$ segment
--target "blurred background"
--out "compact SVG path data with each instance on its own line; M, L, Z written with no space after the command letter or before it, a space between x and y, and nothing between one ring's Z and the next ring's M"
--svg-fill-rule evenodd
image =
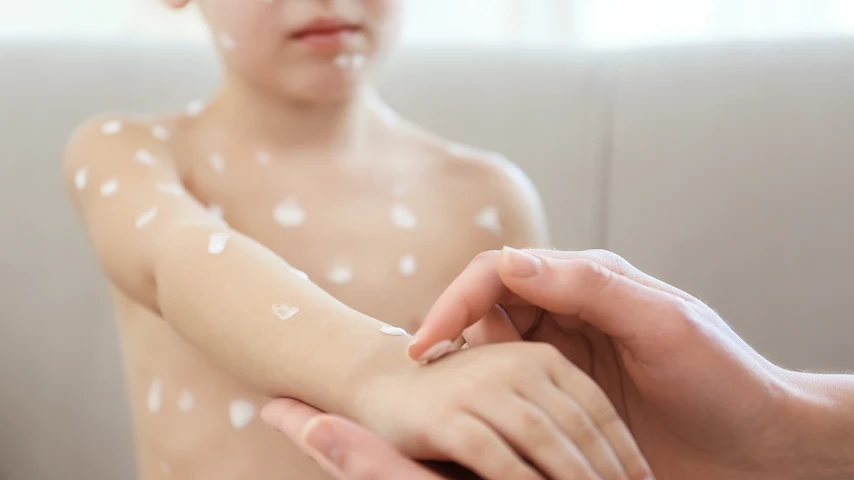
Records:
M558 249L605 248L617 252L638 267L707 301L762 354L789 368L822 371L854 371L852 298L854 285L854 0L406 0L402 43L378 78L382 95L399 113L453 139L502 152L529 173L542 193ZM212 91L221 69L195 11L172 12L157 0L0 1L0 228L0 480L104 479L135 478L117 334L105 284L60 180L60 155L69 132L86 117L105 110L144 114L178 109Z

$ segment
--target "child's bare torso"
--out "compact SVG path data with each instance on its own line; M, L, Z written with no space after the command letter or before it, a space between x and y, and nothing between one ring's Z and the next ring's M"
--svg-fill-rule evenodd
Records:
M311 280L354 309L413 333L436 297L478 252L503 245L501 213L495 206L494 188L490 188L485 161L449 150L446 145L397 126L386 125L373 154L338 159L269 155L253 146L232 141L201 146L191 118L165 122L151 131L163 141L181 170L185 190L213 211L220 211L228 225L260 242L308 275ZM114 294L120 312L141 479L265 480L290 478L302 480L329 479L316 464L258 418L258 412L267 400L246 387L189 345L162 320L115 289Z

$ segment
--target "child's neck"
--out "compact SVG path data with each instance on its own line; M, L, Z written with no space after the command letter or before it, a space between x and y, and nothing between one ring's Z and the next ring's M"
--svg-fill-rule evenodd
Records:
M237 80L228 80L211 100L206 108L206 113L234 137L272 150L312 152L325 156L334 157L352 154L362 150L375 139L378 132L378 119L373 107L376 100L375 92L368 86L358 86L349 97L336 101L324 103L298 100L271 95Z

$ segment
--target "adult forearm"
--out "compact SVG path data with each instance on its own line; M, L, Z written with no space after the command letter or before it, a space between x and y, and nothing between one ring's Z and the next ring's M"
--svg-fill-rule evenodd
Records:
M794 478L808 480L830 480L854 478L854 375L826 375L793 373L795 392L789 412L792 436L795 446L792 458L792 471L797 473Z

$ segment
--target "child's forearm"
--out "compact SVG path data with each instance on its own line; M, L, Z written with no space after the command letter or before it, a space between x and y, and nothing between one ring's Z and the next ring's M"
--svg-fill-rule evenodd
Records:
M407 339L380 332L383 323L348 308L318 287L291 271L285 261L253 240L232 231L207 227L176 228L159 241L154 253L154 271L158 305L163 318L192 344L240 378L272 397L293 397L327 411L348 414L349 401L366 377L413 368L404 355ZM211 241L214 253L209 253L208 246Z

